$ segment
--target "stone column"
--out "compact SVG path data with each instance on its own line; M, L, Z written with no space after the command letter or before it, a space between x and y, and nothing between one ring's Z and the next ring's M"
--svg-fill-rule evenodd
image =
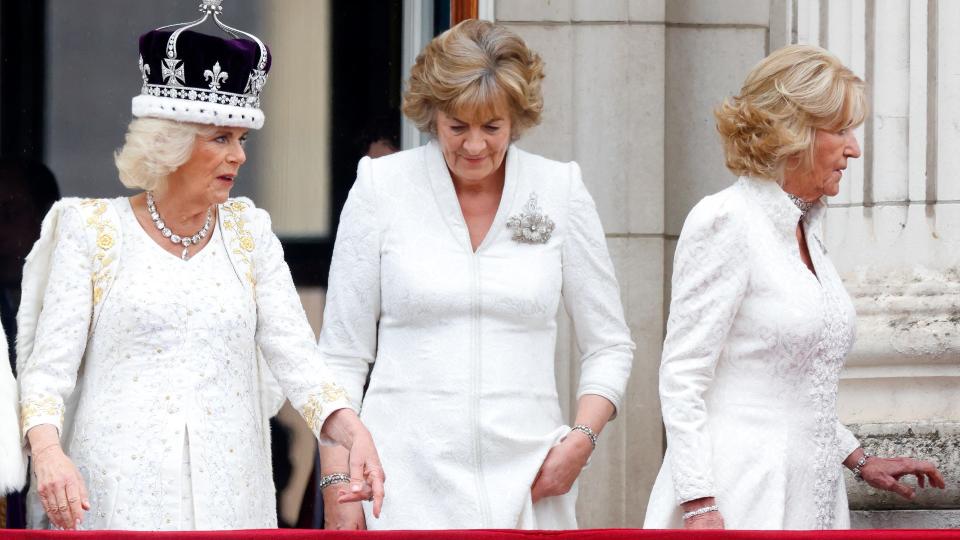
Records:
M833 51L868 82L873 111L859 133L864 153L862 164L848 170L841 195L832 200L827 222L828 247L858 310L858 338L840 385L840 414L869 450L881 455L910 455L938 461L947 478L955 478L960 470L960 253L960 109L960 68L952 56L937 52L954 50L960 41L954 30L960 23L960 5L954 2L894 0L855 1L797 0L797 41L817 43ZM960 527L960 489L953 483L946 491L925 490L912 503L847 479L854 527ZM819 28L815 33L805 21L817 21Z
M578 516L581 527L641 527L647 499L661 460L663 440L657 392L657 373L663 330L664 184L664 72L665 46L664 1L590 0L504 0L496 2L495 17L521 35L546 60L544 123L520 140L519 146L556 160L576 160L581 165L585 182L597 204L619 280L627 318L637 349L628 395L616 419L605 430L589 468L581 477ZM568 320L562 316L558 353L558 389L572 422L579 356Z
M255 201L261 206L270 209L273 229L280 237L322 236L330 233L328 220L317 218L330 214L330 161L329 150L331 117L330 37L332 33L329 3L309 0L286 0L283 9L265 10L266 34L272 37L269 44L275 57L284 60L273 63L263 101L263 108L270 114L261 132L250 134L260 140L262 151L257 160L257 192Z

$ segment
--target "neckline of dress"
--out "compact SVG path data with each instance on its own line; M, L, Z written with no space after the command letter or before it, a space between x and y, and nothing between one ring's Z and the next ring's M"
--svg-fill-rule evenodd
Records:
M127 203L126 208L129 212L129 216L142 239L164 254L174 259L183 264L190 264L196 260L205 253L219 235L219 208L217 219L215 219L207 242L201 249L185 260L178 256L168 251L154 239L150 236L137 217L132 201L132 197L125 197Z
M501 235L506 227L507 217L512 207L518 182L517 161L519 151L512 143L508 148L505 158L504 186L495 216L490 226L476 250L473 249L467 225L455 189L453 181L438 142L432 138L424 147L424 157L430 184L441 213L451 233L462 247L473 255L479 255Z
M821 199L816 201L805 216L801 211L790 199L788 195L776 181L748 176L741 176L738 181L755 197L756 201L773 223L778 232L790 238L795 238L797 224L802 222L806 225L805 234L815 236L820 242L820 234L819 229L826 207L825 202Z
M821 243L819 228L826 205L822 200L818 200L805 216L791 200L785 191L775 181L745 176L738 180L750 194L766 216L770 219L777 233L791 250L790 258L796 269L809 277L818 288L821 294L825 293L826 285L824 281L822 264L817 265L818 255L814 253ZM797 226L803 227L804 239L814 270L808 268L801 258L796 231Z

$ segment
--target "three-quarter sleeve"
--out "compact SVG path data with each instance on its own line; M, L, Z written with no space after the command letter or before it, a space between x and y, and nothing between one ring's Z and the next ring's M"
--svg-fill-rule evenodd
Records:
M703 200L692 209L684 224L675 253L670 311L660 370L660 396L669 449L668 453L678 503L716 495L713 482L711 446L704 395L712 381L716 364L725 344L729 330L747 289L749 273L743 227L721 194Z
M632 366L634 345L624 318L619 288L607 247L606 240L594 202L584 186L578 165L570 163L570 192L567 231L562 250L562 296L566 310L572 320L580 353L580 377L576 398L589 394L603 396L615 406L614 417L620 408Z
M72 394L76 384L78 373L87 342L93 307L92 265L88 247L84 221L78 208L58 205L51 212L61 211L55 232L56 238L49 269L49 275L37 324L33 349L28 358L21 359L19 372L21 416L21 434L24 438L32 427L43 424L52 424L61 432L63 425L66 399Z
M257 311L256 342L264 360L292 405L302 416L321 442L329 442L320 432L327 417L336 410L351 406L346 391L336 380L333 372L321 358L310 326L296 290L279 240L272 231L269 217L265 211L256 208L259 233L256 247L257 255L254 274Z
M331 263L323 322L319 343L322 354L347 389L355 407L359 407L370 364L376 359L377 343L377 327L381 309L380 256L380 229L376 196L372 175L372 160L364 157L358 165L357 179L349 194L342 212Z

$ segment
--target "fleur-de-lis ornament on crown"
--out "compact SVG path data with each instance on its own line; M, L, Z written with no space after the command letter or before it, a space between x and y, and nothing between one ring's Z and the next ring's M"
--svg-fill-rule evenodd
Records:
M139 67L141 74L143 84L141 92L146 93L148 86L148 77L151 70L149 65L144 63L142 55L139 58Z
M213 90L220 90L220 83L226 81L228 78L228 73L224 71L222 72L218 60L214 65L212 70L205 70L203 75L205 80L209 81L209 87Z
M507 222L507 227L513 230L512 239L517 242L533 244L538 243L547 243L555 227L555 223L544 213L538 204L538 198L536 192L532 192L519 215L510 216Z

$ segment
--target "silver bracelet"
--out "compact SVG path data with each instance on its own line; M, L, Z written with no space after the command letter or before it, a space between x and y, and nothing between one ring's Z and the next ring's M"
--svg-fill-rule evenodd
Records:
M593 449L595 449L597 444L598 438L597 434L588 426L582 424L578 424L572 427L571 431L578 431L584 434L590 439Z
M862 468L866 463L869 457L875 457L864 449L863 455L861 456L852 470L854 476L858 481L863 481L862 474Z
M719 510L717 505L712 505L704 507L691 511L683 513L682 518L685 521L691 518L708 513L720 511Z
M351 480L349 474L343 473L334 473L321 476L320 482L317 489L322 490L334 484L349 484Z

